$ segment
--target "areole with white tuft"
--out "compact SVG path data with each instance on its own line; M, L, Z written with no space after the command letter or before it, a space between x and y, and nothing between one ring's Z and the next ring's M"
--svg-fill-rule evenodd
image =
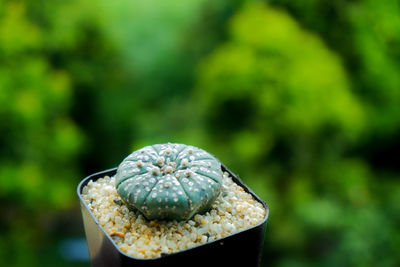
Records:
M167 144L158 144L145 147L134 152L124 159L118 168L116 176L116 189L121 198L130 208L139 210L148 219L188 220L194 215L198 213L202 213L208 210L221 191L223 173L221 169L221 163L213 156L207 152L199 148L182 144L169 143Z

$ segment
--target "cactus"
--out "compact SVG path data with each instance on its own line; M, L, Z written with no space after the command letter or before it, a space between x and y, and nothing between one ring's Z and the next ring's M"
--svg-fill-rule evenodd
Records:
M182 144L158 144L145 147L134 152L124 159L117 170L116 177L116 189L122 200L127 204L129 208L139 210L149 220L157 219L176 220L187 220L197 213L202 213L208 210L221 191L222 181L222 176L221 163L214 157L204 150L195 147Z

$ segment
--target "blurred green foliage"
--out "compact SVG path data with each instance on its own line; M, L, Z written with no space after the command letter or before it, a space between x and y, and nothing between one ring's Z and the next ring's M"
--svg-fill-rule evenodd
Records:
M193 144L210 151L241 177L270 207L262 265L285 266L392 266L400 264L400 191L398 153L400 146L400 5L396 0L374 1L370 0L340 1L317 0L223 1L199 0L190 2L177 0L159 1L104 0L90 1L70 0L66 1L0 0L0 206L3 212L0 221L0 266L69 266L76 263L62 258L56 247L63 238L84 235L75 190L80 179L88 174L115 166L132 150L153 143L172 141Z
M230 38L202 62L200 69L197 96L203 100L201 104L208 132L212 134L213 145L228 164L241 173L244 178L271 206L271 215L268 234L270 258L283 254L278 263L286 266L315 263L323 266L330 265L392 266L399 260L392 256L397 254L400 235L396 233L396 227L390 219L391 213L380 209L383 203L377 191L381 186L377 179L378 174L371 170L362 155L352 151L376 124L363 95L352 89L351 81L341 60L319 37L303 28L284 11L259 3L246 6L229 22ZM398 127L397 118L393 122L392 127Z

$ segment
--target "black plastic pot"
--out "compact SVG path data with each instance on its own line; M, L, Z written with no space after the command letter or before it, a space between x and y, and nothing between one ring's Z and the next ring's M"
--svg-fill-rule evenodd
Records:
M233 173L223 166L224 171L229 172L234 181L263 205L266 210L266 214L263 220L257 225L217 240L175 253L157 258L145 259L129 256L118 248L96 219L81 196L83 187L89 183L90 179L94 181L107 175L111 177L116 173L117 168L107 170L93 174L83 179L78 186L77 191L79 198L91 263L93 267L105 266L109 267L118 266L189 266L202 266L206 267L213 266L258 266L260 262L266 222L268 215L268 206L256 195Z

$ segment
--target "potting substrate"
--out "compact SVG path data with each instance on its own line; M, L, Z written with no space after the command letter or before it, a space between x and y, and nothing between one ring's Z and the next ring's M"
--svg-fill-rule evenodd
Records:
M131 210L120 198L115 187L115 176L105 176L94 181L90 180L81 190L81 197L97 221L121 251L130 256L144 259L157 258L206 244L240 232L260 224L266 220L267 212L263 205L241 186L234 182L229 172L223 171L221 192L211 206L210 210L202 214L196 214L189 220L148 220L139 211Z

